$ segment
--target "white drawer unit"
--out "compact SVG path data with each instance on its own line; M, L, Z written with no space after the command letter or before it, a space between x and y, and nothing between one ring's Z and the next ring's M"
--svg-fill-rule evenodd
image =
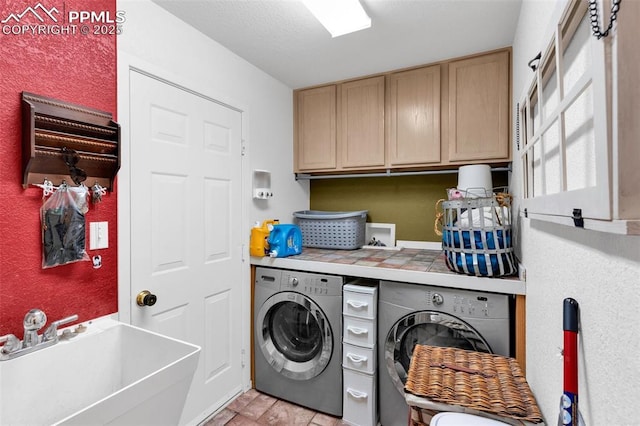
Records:
M371 348L376 344L376 331L375 322L370 319L365 319L344 315L343 318L343 342Z
M371 287L354 284L348 284L343 287L343 314L365 318L373 319L376 317L377 305L377 287Z
M377 326L377 281L361 279L347 284L343 287L343 357L342 361L343 373L343 423L359 426L375 426L377 422L377 403L376 386L377 362L376 358Z
M375 374L376 358L376 351L372 348L367 348L353 345L343 342L343 360L342 362L343 368L347 368L368 374Z
M343 422L353 425L375 426L377 418L376 413L376 390L375 375L365 374L347 369L343 369L343 381L344 385L343 396Z

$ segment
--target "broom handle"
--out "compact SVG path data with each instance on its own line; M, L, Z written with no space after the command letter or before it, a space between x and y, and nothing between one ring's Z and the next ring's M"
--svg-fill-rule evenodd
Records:
M563 306L563 322L564 344L563 358L564 360L564 396L570 401L570 405L567 409L571 419L569 424L573 426L578 425L578 325L579 306L577 301L571 298L565 298Z

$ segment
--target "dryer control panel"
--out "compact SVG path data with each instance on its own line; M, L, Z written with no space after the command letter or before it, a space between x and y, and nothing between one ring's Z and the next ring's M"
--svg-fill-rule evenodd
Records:
M480 318L501 318L508 315L508 304L505 303L504 297L493 297L493 295L485 293L481 294L450 289L440 290L429 290L425 291L424 297L426 304L441 311L457 315Z
M379 297L379 303L389 303L415 311L430 310L441 312L464 318L485 319L510 319L510 296L502 294L428 285L385 281L381 281Z
M467 297L454 295L453 308L453 313L467 314L468 315L489 317L491 312L494 308L494 304L485 296Z

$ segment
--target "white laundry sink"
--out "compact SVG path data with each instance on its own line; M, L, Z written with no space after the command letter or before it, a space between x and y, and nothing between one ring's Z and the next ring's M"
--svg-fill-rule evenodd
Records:
M200 347L106 318L85 323L86 331L52 346L14 359L0 362L0 425L177 425L179 421L200 353Z

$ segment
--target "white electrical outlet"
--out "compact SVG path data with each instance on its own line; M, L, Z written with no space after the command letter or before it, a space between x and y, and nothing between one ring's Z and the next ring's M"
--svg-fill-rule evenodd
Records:
M108 248L108 222L90 222L90 250L103 249Z

